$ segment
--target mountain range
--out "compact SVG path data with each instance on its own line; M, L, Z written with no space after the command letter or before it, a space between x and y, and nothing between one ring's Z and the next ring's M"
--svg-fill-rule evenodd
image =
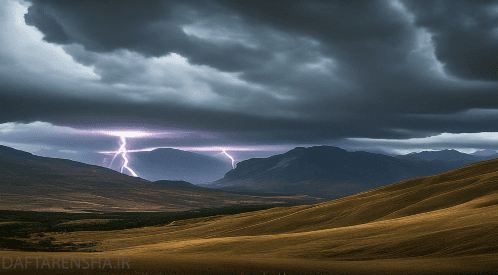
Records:
M3 167L9 167L16 163L15 167L4 168L5 179L10 177L13 181L22 182L23 178L36 178L38 183L44 182L48 187L52 182L46 182L48 178L70 181L72 176L78 181L89 181L88 186L105 176L106 185L110 186L131 181L135 184L142 184L146 182L167 180L175 182L188 182L192 188L197 187L193 183L206 188L232 192L247 192L303 195L331 199L343 197L412 178L434 175L459 168L477 162L492 159L498 156L495 150L479 151L473 154L465 154L454 150L428 151L400 156L390 156L359 151L353 152L330 146L298 147L285 153L267 158L255 158L239 162L235 169L231 169L231 163L213 157L169 148L158 149L148 152L139 152L128 155L133 168L145 180L126 176L113 170L97 166L90 166L74 161L40 157L2 146L0 152L4 158L11 156L11 163L5 162ZM33 161L38 164L22 168ZM53 169L61 170L52 174Z
M198 187L187 182L171 181L166 180L153 182L136 177L129 176L110 169L69 160L43 157L0 145L0 209L70 212L100 211L109 212L138 211L180 211L208 207L218 207L234 205L296 203L308 202L317 200L306 196L291 196L251 194L241 194Z
M432 175L448 171L481 161L497 158L498 154L495 150L484 150L469 154L462 153L455 150L427 151L398 156L388 156L372 152L352 152L325 157L329 162L333 160L340 164L345 156L345 162L355 163L338 173L329 170L326 162L313 164L321 160L311 158L295 161L299 156L291 156L293 165L289 174L281 168L268 173L263 170L278 165L270 162L279 157L266 157L267 161L260 158L240 162L237 169L233 172L229 159L221 159L197 153L168 148L161 148L150 151L128 153L129 165L140 177L152 181L163 180L184 181L212 188L223 188L229 190L266 192L302 192L310 194L307 189L299 186L299 182L305 182L309 184L331 182L337 185L336 181L341 180L342 186L320 186L313 195L325 195L334 198L351 194L406 179L415 177ZM83 155L80 151L79 158L71 158L85 163L103 166L108 166L110 159L103 161L102 154L94 153L87 153ZM117 157L111 169L120 171L121 157ZM279 182L294 185L281 188L275 186ZM372 165L362 161L367 154L372 161ZM369 171L370 179L359 179L364 176L365 171ZM333 188L337 191L330 190L323 193L317 191L325 188ZM327 150L328 146L318 146L319 150ZM311 171L301 171L303 167L311 168ZM333 153L324 151L321 156ZM279 169L283 171L282 175L278 174ZM242 176L245 172L249 177ZM261 163L267 162L266 166ZM347 172L352 169L357 170Z
M433 152L424 152L395 157L384 155L359 151L351 152L338 148L329 146L316 146L306 148L298 147L285 153L267 158L251 159L238 163L236 168L230 171L221 179L202 186L226 190L239 191L255 191L278 192L297 194L303 194L328 198L339 198L408 179L438 174L462 167L469 164L498 157L497 153L484 156L464 154L454 150L449 150Z
M456 150L443 150L441 151L424 151L417 153L413 153L405 155L397 156L397 158L402 159L412 160L439 161L450 163L456 163L456 165L460 165L464 166L473 163L493 159L498 158L498 154L496 151L490 150L477 151L471 154L462 153Z

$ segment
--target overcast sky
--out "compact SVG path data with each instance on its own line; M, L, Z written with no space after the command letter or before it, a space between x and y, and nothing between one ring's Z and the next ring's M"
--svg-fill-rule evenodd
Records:
M407 1L254 0L250 1L210 0L147 1L107 0L79 1L35 0L30 1L2 0L0 10L0 144L41 154L68 157L84 152L118 150L119 136L105 134L111 131L143 131L151 134L127 139L129 149L168 147L206 150L221 146L232 149L238 160L252 156L282 152L295 146L334 145L350 150L371 150L398 154L429 149L457 149L468 152L480 149L498 149L498 2L469 0ZM258 153L235 153L244 148Z

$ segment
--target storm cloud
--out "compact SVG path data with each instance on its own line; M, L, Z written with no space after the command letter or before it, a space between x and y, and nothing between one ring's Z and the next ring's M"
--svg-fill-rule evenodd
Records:
M78 129L117 127L155 130L172 129L210 133L218 138L194 144L222 143L227 144L341 144L352 138L366 146L381 146L373 140L423 138L448 133L498 132L494 122L498 117L498 5L490 1L304 1L227 1L223 0L187 1L78 1L35 0L20 2L10 0L0 9L2 29L6 30L0 37L0 123L29 123L37 121ZM470 140L466 148L480 148L478 142L472 146Z

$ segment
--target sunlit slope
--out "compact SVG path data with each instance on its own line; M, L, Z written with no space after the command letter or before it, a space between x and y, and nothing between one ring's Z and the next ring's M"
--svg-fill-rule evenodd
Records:
M262 255L284 257L365 259L394 258L424 256L450 257L460 255L477 255L498 253L498 159L475 164L439 175L409 180L341 199L314 205L280 208L229 216L186 221L150 231L128 231L128 237L122 236L130 244L132 251L152 253L219 253L225 255Z
M348 197L319 204L279 209L273 209L256 214L252 213L245 217L233 217L226 225L230 232L224 232L223 235L242 234L252 235L297 232L301 232L350 226L372 222L378 220L385 220L419 214L455 206L475 208L479 211L488 211L493 208L482 209L486 206L498 204L498 164L498 160L492 160L472 165L439 175L408 180Z
M193 238L169 237L168 241L133 248L136 253L143 252L151 253L155 252L183 254L197 253L233 255L264 255L275 257L325 258L348 259L355 260L431 256L444 257L478 255L494 253L498 253L497 217L497 209L495 205L488 213L458 209L450 209L448 213L444 210L393 220L376 222L360 225L297 233L286 233L246 236L242 235L230 237L204 238L210 235ZM201 227L197 230L207 229Z

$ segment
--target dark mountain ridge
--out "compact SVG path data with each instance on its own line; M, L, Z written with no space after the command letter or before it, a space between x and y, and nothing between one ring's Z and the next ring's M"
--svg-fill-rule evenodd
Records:
M423 163L429 163L433 166L437 168L439 172L444 172L456 169L475 163L494 159L498 157L498 152L490 150L487 151L477 152L473 154L467 154L454 150L443 150L441 151L426 151L399 156L395 158L411 161L418 164Z
M498 154L497 151L493 150L492 150L486 149L488 150L480 150L470 154L471 155L476 156L480 156L494 158L498 158Z
M462 153L456 150L444 150L440 151L424 151L417 153L413 153L396 157L400 159L423 160L430 161L435 160L439 160L447 162L460 161L471 161L476 162L486 160L488 160L483 157Z
M207 185L207 187L218 188L225 190L248 191L262 191L283 193L302 194L332 198L338 198L405 180L418 177L434 175L455 169L484 159L460 153L453 150L446 150L441 153L435 152L427 152L412 155L396 157L359 151L351 152L335 147L327 146L316 146L307 148L298 147L285 153L267 158L251 159L238 163L236 169L229 171L224 178Z

